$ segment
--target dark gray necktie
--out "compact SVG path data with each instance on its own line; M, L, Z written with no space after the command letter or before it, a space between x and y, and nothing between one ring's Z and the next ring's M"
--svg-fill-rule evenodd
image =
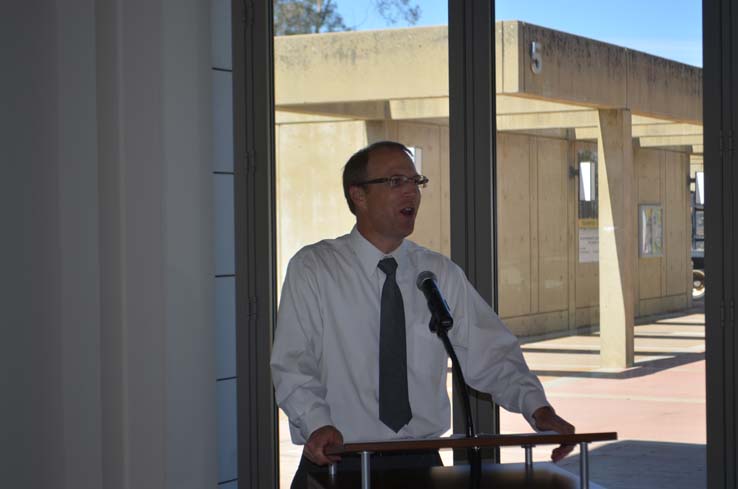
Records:
M395 277L397 266L395 259L390 257L381 260L377 266L386 274L381 296L379 365L379 419L396 433L409 422L412 416L408 393L405 321L403 299Z

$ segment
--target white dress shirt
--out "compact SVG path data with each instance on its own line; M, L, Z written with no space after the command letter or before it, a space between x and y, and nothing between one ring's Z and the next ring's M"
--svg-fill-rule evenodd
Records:
M416 286L417 274L429 269L437 276L440 289L448 302L455 322L448 335L457 353L467 383L479 391L490 393L495 401L510 411L521 412L532 425L531 415L537 408L548 405L540 382L528 369L516 338L470 284L461 269L448 258L407 240L391 254L386 255L373 246L354 228L350 234L331 240L325 240L301 249L290 261L282 291L271 361L277 403L288 415L293 443L304 444L313 431L325 425L333 425L342 433L345 442L441 436L450 426L450 405L446 387L447 355L440 339L429 330L430 313L424 296ZM396 434L378 419L380 301L385 275L376 265L384 256L393 256L398 264L396 279L403 296L406 323L408 384L412 420Z

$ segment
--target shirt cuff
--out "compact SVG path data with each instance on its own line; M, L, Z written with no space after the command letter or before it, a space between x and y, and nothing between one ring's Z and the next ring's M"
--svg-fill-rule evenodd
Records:
M545 395L542 391L540 392L532 392L526 395L523 401L522 414L534 431L538 431L533 415L536 410L542 407L550 406Z
M302 435L305 441L306 442L314 431L324 426L334 426L333 422L331 418L329 409L324 406L320 406L310 411L305 413L300 419L298 423Z

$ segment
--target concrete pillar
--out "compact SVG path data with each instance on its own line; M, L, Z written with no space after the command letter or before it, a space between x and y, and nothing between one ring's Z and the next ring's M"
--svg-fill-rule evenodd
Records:
M599 110L598 115L598 160L599 224L599 284L601 363L603 367L620 368L632 366L634 359L634 303L633 290L636 277L634 271L636 244L635 228L636 200L632 142L631 113L627 110Z

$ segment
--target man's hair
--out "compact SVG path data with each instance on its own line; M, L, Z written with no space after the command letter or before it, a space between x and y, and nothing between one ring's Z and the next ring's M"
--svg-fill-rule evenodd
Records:
M343 169L343 188L345 197L351 212L355 215L355 207L350 195L350 188L367 179L367 166L371 155L374 151L382 149L392 149L404 152L412 161L412 154L406 146L400 143L392 141L380 141L371 144L353 154L349 159Z

